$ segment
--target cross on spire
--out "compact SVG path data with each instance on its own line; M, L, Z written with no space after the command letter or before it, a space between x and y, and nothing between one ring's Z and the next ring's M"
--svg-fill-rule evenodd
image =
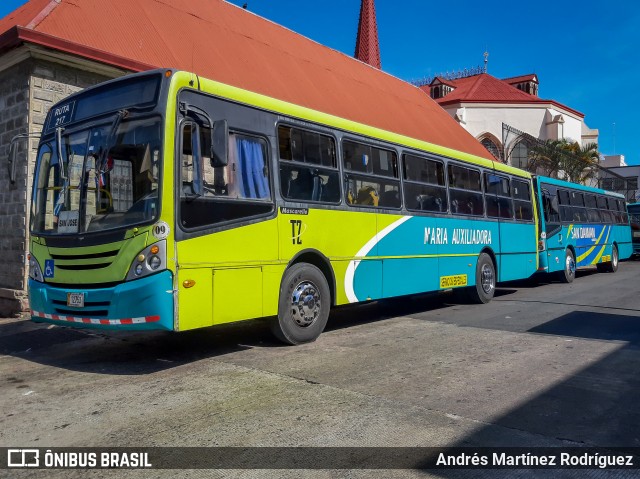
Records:
M354 56L361 61L367 63L376 68L381 69L381 64L377 28L374 0L362 0L361 5L358 29L355 52Z

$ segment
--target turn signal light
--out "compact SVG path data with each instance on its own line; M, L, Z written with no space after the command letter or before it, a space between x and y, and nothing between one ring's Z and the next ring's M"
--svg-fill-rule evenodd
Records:
M159 248L157 245L153 245L150 250L151 254L157 254L159 252Z
M190 288L194 286L195 285L195 281L193 280L184 280L183 283L182 282L184 288Z

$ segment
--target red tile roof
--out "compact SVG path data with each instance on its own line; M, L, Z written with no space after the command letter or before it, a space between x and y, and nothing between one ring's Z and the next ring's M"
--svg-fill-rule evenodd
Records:
M448 80L448 84L456 88L444 97L436 100L438 104L444 106L461 102L470 103L542 104L551 104L584 118L583 114L564 105L553 100L544 99L531 95L520 90L511 85L506 81L494 77L488 74L481 74L453 80Z
M205 77L344 118L491 159L487 150L420 89L339 52L328 48L285 28L222 0L33 0L0 21L0 52L24 42L35 43L133 70L141 70L153 67L172 67L194 72Z
M529 74L525 75L522 75L514 77L504 78L503 81L508 82L506 83L513 84L522 82L533 81L538 82L536 74Z
M455 83L451 80L436 76L432 81L431 80L430 86L437 82L441 84L447 85L455 88Z

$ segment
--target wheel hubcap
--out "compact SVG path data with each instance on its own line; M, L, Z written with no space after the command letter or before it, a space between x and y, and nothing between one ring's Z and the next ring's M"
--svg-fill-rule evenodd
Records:
M483 264L481 272L481 282L483 291L487 294L491 293L495 286L495 280L493 270L488 264Z
M295 322L301 327L307 327L311 325L316 321L320 314L321 304L321 297L318 289L311 281L303 281L294 289L291 300L292 310L292 316Z
M574 276L575 274L576 267L575 262L572 255L568 255L566 261L566 268L567 272L570 276Z
M612 256L612 262L614 267L616 267L618 262L618 254L617 249L614 248Z

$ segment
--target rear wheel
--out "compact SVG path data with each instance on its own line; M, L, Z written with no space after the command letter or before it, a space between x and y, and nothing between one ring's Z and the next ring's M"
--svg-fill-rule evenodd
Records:
M315 341L325 328L328 318L330 307L330 291L326 280L322 272L315 266L305 263L298 263L289 268L286 272L281 283L277 318L272 319L271 330L277 338L288 344L295 345Z
M576 265L575 261L575 257L573 253L570 249L567 249L565 255L564 267L563 270L558 272L559 277L562 282L567 283L571 283L575 278Z
M490 256L485 253L481 253L478 258L476 269L476 277L475 286L466 289L467 298L470 302L479 304L488 303L493 297L495 293L496 279L495 266Z

